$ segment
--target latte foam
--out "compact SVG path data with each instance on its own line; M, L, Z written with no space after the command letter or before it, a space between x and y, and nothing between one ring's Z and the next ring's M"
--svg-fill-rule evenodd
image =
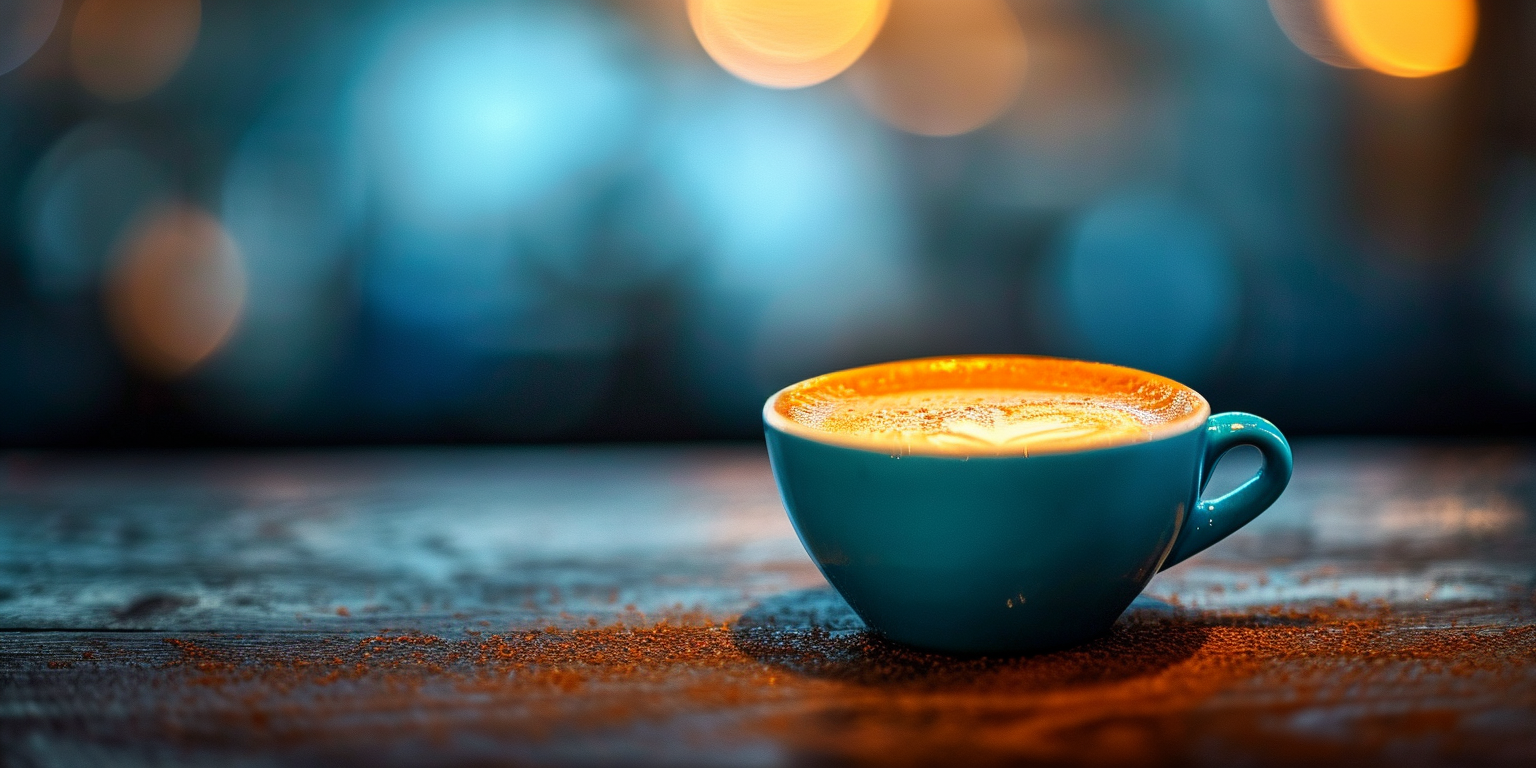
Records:
M896 454L963 456L1038 455L1111 447L1157 439L1197 427L1209 414L1209 407L1198 393L1171 380L1128 368L1048 358L999 356L906 361L834 373L796 384L770 399L764 414L774 426L815 440Z

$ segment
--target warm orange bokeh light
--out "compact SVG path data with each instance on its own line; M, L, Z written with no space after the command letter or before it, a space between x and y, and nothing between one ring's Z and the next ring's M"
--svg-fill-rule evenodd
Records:
M236 245L214 217L192 206L173 206L158 211L132 230L119 246L107 293L108 308L113 327L129 356L151 374L167 377L178 375L196 366L219 348L234 330L244 305L246 277Z
M1344 50L1359 64L1382 73L1400 77L1423 77L1459 68L1469 57L1476 37L1478 13L1476 0L1324 0L1323 10L1334 35Z
M880 35L862 60L850 72L850 83L864 107L895 127L920 135L951 136L974 130L993 120L1015 99L1022 85L1027 57L1024 36L1016 18L1003 0L896 0Z
M151 93L165 83L181 66L197 40L201 17L200 0L84 0L75 16L70 43L70 57L76 77L87 90L108 101L129 101Z
M880 31L891 0L688 0L688 14L694 33L709 55L728 72L751 82L775 88L795 88L818 84L842 72L861 56Z

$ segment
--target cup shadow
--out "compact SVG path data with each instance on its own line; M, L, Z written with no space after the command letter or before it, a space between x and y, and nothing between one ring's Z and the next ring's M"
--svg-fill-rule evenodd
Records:
M944 689L1024 688L1039 691L1124 681L1153 674L1191 658L1208 641L1208 626L1179 620L1157 602L1140 599L1105 636L1073 648L1027 656L957 656L910 647L888 640L868 628L833 589L821 588L788 592L765 599L739 617L732 630L733 640L742 652L761 662L793 673L869 686Z

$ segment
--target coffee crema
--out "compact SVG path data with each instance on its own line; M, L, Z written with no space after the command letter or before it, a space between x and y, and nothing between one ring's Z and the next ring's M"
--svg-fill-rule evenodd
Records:
M1199 393L1170 379L1120 366L1052 358L1017 356L987 356L912 360L858 368L820 376L788 387L769 399L764 412L769 423L783 431L817 441L899 455L972 456L1028 456L1114 447L1181 434L1204 423L1211 411Z

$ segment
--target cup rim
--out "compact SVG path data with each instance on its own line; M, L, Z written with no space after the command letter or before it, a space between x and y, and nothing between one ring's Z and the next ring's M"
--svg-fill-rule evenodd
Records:
M1205 425L1212 412L1208 401L1198 391L1173 379L1135 368L1078 359L1038 355L999 354L943 356L902 359L834 371L797 382L777 391L766 400L762 410L765 426L783 433L821 444L882 455L915 456L961 460L1000 458L1022 458L1052 455L1072 455L1125 448L1159 442L1186 434ZM1192 396L1195 406L1186 414L1154 429L1143 439L1102 445L1067 448L1008 449L995 452L963 453L908 446L893 452L890 445L882 446L876 441L816 429L793 420L780 413L776 407L782 397L826 379L907 364L978 361L983 360L1037 361L1044 363L1069 363L1107 372L1126 374L1154 383L1166 385Z

